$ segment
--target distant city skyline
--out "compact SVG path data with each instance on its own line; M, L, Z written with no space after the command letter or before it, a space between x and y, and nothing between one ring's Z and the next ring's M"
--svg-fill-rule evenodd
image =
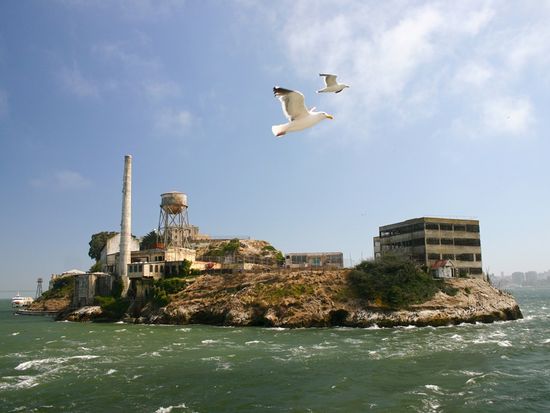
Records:
M342 251L346 262L373 257L372 239L380 226L422 216L478 218L484 267L494 274L549 270L550 189L548 164L550 119L546 115L550 97L550 2L466 1L455 4L435 1L413 2L333 1L269 3L248 1L218 2L130 0L97 1L32 0L0 3L0 181L2 187L0 291L34 290L36 279L75 268L89 270L88 243L93 232L120 230L123 156L133 155L133 233L141 237L157 226L160 194L175 189L189 196L189 222L209 234L242 234L267 241L284 252ZM273 138L270 126L286 122L272 91L274 85L302 91L307 105L334 115L335 119L280 138ZM324 85L319 73L336 73L350 88L339 94L315 94Z

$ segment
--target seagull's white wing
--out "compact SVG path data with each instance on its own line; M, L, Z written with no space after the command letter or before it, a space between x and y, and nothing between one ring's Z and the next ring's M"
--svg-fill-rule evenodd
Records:
M321 77L324 77L325 83L327 87L334 86L338 85L336 81L337 75L329 74L320 74Z
M303 94L297 91L295 91L278 87L274 87L273 90L274 94L282 103L282 108L285 115L290 121L300 118L309 114L309 113L305 105L305 100Z

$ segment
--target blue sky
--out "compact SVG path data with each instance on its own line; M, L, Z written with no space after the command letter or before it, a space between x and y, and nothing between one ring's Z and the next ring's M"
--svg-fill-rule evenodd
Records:
M550 225L549 144L550 40L550 2L474 1L449 2L357 1L283 1L274 3L249 1L44 1L0 2L0 184L2 189L0 290L33 289L36 278L74 268L89 269L88 242L93 232L119 229L123 155L133 154L133 232L140 237L157 226L160 193L177 189L189 195L189 220L211 235L246 235L267 241L284 251L342 251L355 261L372 256L372 240L379 226L418 216L474 217L480 220L484 266L497 274L521 270L547 271L550 267L548 232ZM274 84L304 92L306 104L335 115L335 119L280 139L273 138L270 126L284 122L279 102L271 95ZM317 95L321 72L333 72L352 87L337 95Z

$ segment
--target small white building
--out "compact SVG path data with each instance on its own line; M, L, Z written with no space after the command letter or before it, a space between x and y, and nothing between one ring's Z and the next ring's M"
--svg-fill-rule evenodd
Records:
M128 266L128 275L130 279L139 278L148 278L159 279L168 276L174 276L180 273L185 260L194 263L196 258L196 250L180 247L169 247L165 249L153 249L140 251L136 251L131 254L131 262Z
M436 278L453 278L457 276L457 270L454 264L451 260L439 260L433 264L431 268Z
M108 239L107 239L106 243L101 252L100 261L102 265L102 270L109 273L118 274L118 258L120 251L120 233L116 233ZM139 251L140 247L140 241L134 236L132 236L130 242L130 252Z

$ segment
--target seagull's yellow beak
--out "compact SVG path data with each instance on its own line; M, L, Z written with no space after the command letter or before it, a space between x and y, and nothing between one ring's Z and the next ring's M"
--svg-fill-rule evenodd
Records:
M331 115L329 114L326 114L326 118L331 119L331 120L335 118Z

